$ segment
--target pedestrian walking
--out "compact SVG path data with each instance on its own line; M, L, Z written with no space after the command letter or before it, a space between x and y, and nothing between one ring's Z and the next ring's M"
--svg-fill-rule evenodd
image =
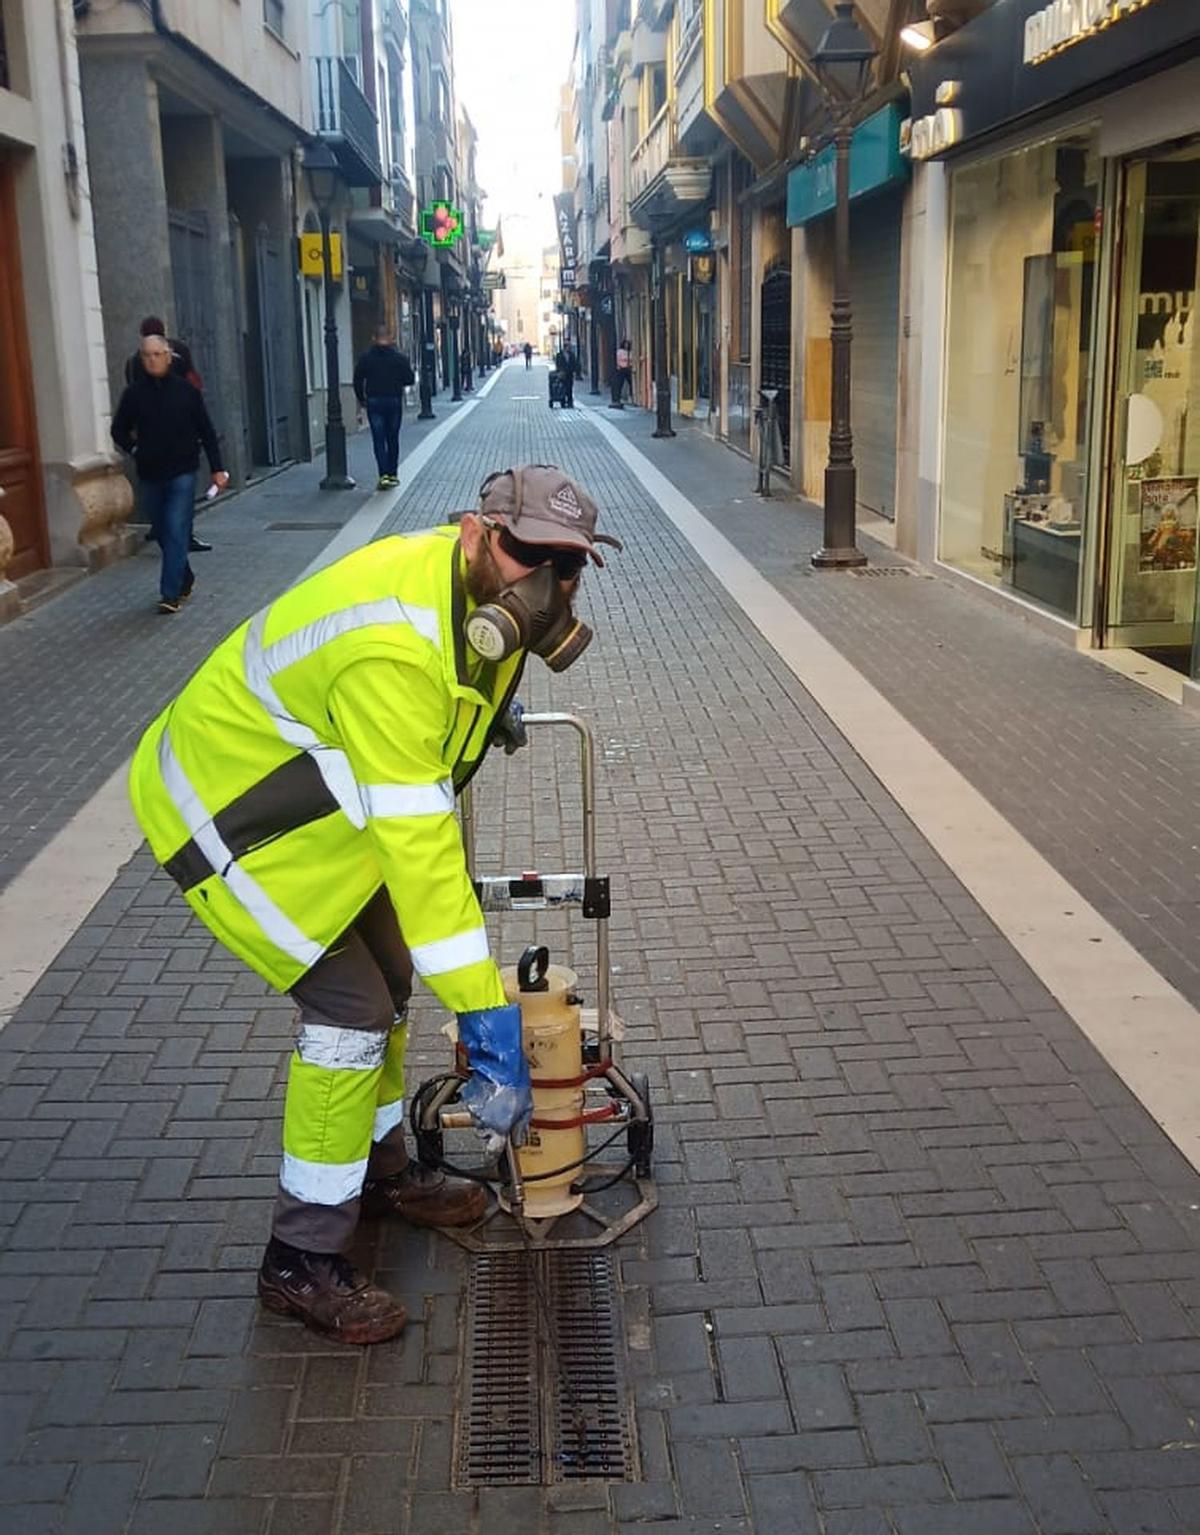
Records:
M631 343L628 338L623 338L618 346L616 354L616 367L618 383L618 401L623 401L626 389L628 389L631 402L633 398L632 371L632 356Z
M384 322L375 328L373 345L358 358L353 375L353 388L360 407L365 410L371 431L378 474L377 489L386 489L398 485L399 442L404 408L404 390L414 384L415 377L409 358L396 347L391 327Z
M530 342L526 341L523 347L523 352L526 370L531 369L531 361L533 348Z
M218 491L228 485L229 475L223 468L218 441L200 391L172 369L172 350L163 335L143 336L138 352L142 374L125 388L112 421L111 434L115 444L135 459L142 514L156 531L162 553L159 613L175 614L194 588L194 577L188 560L200 447L204 447L211 473L211 485Z
M279 1192L257 1288L264 1305L348 1344L381 1341L403 1329L405 1309L343 1256L361 1213L438 1227L472 1223L486 1207L481 1186L422 1169L409 1160L404 1138L406 1017L414 970L456 1018L472 1072L461 1097L493 1148L521 1136L533 1106L518 1006L508 1004L466 862L453 802L493 744L524 745L517 685L529 652L558 672L573 664L592 636L572 610L583 568L617 540L596 530L596 503L556 467L539 465L492 474L459 525L371 543L294 586L224 639L146 732L135 753L129 782L134 809L156 857L179 884L192 910L232 952L297 1003L300 1028L287 1084Z
M562 401L564 408L573 408L573 387L577 369L577 363L571 346L568 341L555 353L554 366L560 377L562 390Z
M195 367L190 348L180 337L167 337L171 353L170 372L185 379L199 391L203 392L203 380ZM151 336L166 336L166 326L161 317L151 315L143 318L139 326L139 338L143 340ZM142 365L139 351L135 351L127 360L125 367L125 384L129 385L146 375ZM212 552L212 544L197 537L193 529L189 539L188 552ZM151 523L145 536L145 542L158 541L158 529Z

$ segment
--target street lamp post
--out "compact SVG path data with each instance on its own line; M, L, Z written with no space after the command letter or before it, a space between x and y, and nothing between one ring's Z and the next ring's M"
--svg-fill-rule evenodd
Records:
M618 327L617 284L615 279L606 298L609 327L609 342L608 351L610 375L610 408L624 410L622 397L622 381L619 376L617 362L618 340Z
M436 343L434 337L433 292L422 280L421 301L421 343L419 373L420 408L417 419L434 419L435 414L432 408L436 360Z
M854 111L863 99L875 50L855 22L851 0L837 0L834 17L811 59L826 93L834 123L835 171L836 175L834 288L831 310L831 392L829 452L825 478L823 545L811 558L817 568L845 568L866 565L866 557L856 545L856 479L851 422L851 368L852 322L850 266L850 159Z
M671 406L667 351L665 264L661 237L655 232L651 237L653 285L655 298L654 331L654 354L656 421L653 438L670 438L676 435L671 425Z
M347 472L346 437L341 405L336 304L330 232L330 218L338 177L337 161L326 144L318 144L306 152L304 167L313 200L316 204L321 228L325 314L324 331L326 366L326 418L325 439L326 473L319 486L324 490L355 489L355 482Z
M457 298L450 298L447 307L447 320L452 386L451 402L458 402L462 400L462 382L460 344L460 323L461 307Z

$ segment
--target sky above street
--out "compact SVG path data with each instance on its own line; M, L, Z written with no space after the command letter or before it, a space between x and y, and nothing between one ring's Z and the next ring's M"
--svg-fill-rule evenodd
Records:
M570 71L576 8L572 0L452 0L456 87L460 104L466 108L479 133L478 176L488 195L484 214L490 223L500 217L515 226L521 216L534 221L539 245L551 243L554 237L552 195L561 185L561 150L558 124L559 92Z

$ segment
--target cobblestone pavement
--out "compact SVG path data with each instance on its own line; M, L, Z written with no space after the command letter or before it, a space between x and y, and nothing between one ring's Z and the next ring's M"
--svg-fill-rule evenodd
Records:
M601 857L614 877L615 1000L628 1025L625 1063L650 1074L657 1103L659 1210L620 1250L643 1479L631 1484L453 1491L451 1461L464 1265L457 1248L398 1226L363 1230L361 1256L401 1293L414 1320L402 1341L366 1352L341 1351L255 1309L252 1286L271 1199L291 1009L210 944L143 851L131 861L0 1038L2 1181L0 1527L8 1532L347 1535L750 1531L852 1535L1116 1535L1200 1529L1200 1342L1200 1180L1028 971L596 433L585 411L552 414L522 368L506 375L399 505L395 527L416 527L469 500L484 470L533 457L561 461L596 492L627 551L588 579L583 607L599 638L566 677L531 670L528 704L574 707L599 733ZM578 826L567 749L535 741L531 750L483 775L479 801L482 858L558 867ZM425 1004L417 1020L417 1070L442 1063L436 1012ZM585 941L557 922L536 930L590 979ZM506 959L527 935L528 917L499 931Z
M1200 1006L1200 852L1194 809L1200 801L1200 716L1168 702L1027 623L1016 606L998 608L929 571L920 578L882 579L880 572L912 569L905 560L871 543L872 574L830 576L814 572L808 558L821 544L820 509L777 493L769 503L753 496L754 467L690 427L668 442L650 439L645 413L606 412L780 590L1021 832L1191 1002Z

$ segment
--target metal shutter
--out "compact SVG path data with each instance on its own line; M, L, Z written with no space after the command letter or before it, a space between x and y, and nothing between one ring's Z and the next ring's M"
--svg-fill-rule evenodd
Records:
M858 503L894 520L897 450L900 264L902 192L888 192L853 206L851 231L852 321L853 325L851 410Z

